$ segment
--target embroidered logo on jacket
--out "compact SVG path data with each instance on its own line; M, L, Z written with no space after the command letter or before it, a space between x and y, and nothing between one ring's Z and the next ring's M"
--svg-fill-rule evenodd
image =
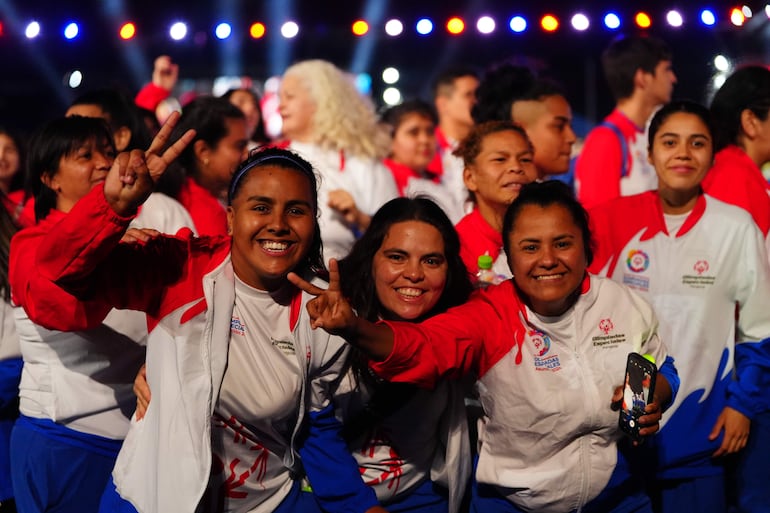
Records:
M295 355L295 351L294 344L292 340L279 340L272 337L270 339L273 346L277 348L283 353L287 355Z
M559 356L555 354L549 355L552 343L550 337L546 334L536 329L528 330L528 336L532 342L535 349L534 361L535 369L539 371L556 371L561 370Z
M619 344L625 342L626 338L625 333L612 333L615 329L614 324L610 318L606 318L599 321L598 328L604 334L592 337L593 346L598 347L609 346L611 347Z
M703 259L697 259L693 265L692 268L695 273L694 275L690 274L686 274L682 276L682 284L694 288L704 288L714 284L716 277L717 276L704 274L710 270L710 266L707 260Z
M645 271L649 266L649 257L644 251L640 250L631 250L628 254L626 261L628 269L635 273L640 273Z
M237 335L241 336L245 336L246 326L237 316L233 316L231 320L231 333Z
M648 269L650 262L649 257L643 250L634 249L629 252L626 261L626 267L634 274L624 273L623 278L623 284L635 289L645 292L649 290L649 277L638 275Z

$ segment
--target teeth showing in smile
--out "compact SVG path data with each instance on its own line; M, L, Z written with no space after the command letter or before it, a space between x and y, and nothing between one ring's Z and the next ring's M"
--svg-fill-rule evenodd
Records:
M561 278L564 275L560 274L557 274L553 275L544 275L536 277L537 280L553 280Z
M417 297L418 297L424 293L421 289L413 288L398 288L400 289L396 289L396 290L399 294L410 298Z
M270 241L265 241L261 243L262 248L268 251L285 251L289 246L289 244L284 242Z

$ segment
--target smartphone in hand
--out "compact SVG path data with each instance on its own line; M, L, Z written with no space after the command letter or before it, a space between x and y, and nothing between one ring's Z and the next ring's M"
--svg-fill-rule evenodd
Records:
M619 416L619 423L620 429L634 440L639 441L641 438L639 434L640 427L639 418L644 415L646 405L652 401L656 379L657 368L654 362L637 353L629 353L627 361L622 400Z

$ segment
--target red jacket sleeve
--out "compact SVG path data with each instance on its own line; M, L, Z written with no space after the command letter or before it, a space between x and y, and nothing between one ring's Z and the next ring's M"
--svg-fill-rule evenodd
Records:
M157 107L160 103L162 101L170 96L170 91L168 91L151 83L147 83L138 93L135 98L135 104L140 107L148 110L154 112Z
M386 360L370 364L372 368L378 375L391 381L412 383L427 388L433 388L438 380L444 378L455 379L473 372L479 379L502 358L524 340L525 329L519 315L520 307L511 282L507 281L500 285L474 294L468 302L418 324L405 322L386 322L394 333L394 348Z
M141 310L152 315L157 312L164 288L185 274L189 242L177 237L159 237L145 244L123 244L119 242L130 220L116 215L104 199L103 186L97 186L76 204L73 209L46 233L41 233L33 240L14 247L14 299L23 306L33 321L47 328L65 331L88 329L98 326L111 308Z
M618 136L608 128L600 126L593 129L587 136L584 146L577 159L575 172L577 197L586 209L590 208L620 196L620 188L621 170L623 162L622 155L622 148L618 140Z

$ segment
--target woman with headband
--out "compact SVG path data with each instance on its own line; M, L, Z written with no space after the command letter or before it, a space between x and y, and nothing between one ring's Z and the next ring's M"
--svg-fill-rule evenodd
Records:
M298 439L308 417L332 406L328 398L339 376L347 351L343 340L310 329L304 304L310 299L285 279L291 270L310 279L323 267L317 215L316 177L310 164L289 151L273 148L256 152L237 169L228 191L228 236L194 238L189 230L174 237L139 234L139 244L118 244L137 208L150 192L157 176L149 174L140 159L123 160L111 170L103 187L97 187L72 209L71 215L42 244L37 255L41 273L76 294L88 294L95 304L144 310L155 323L148 342L147 379L153 395L143 420L134 420L112 475L119 496L109 489L102 500L101 511L131 511L132 506L141 512L246 511L260 512L319 511L314 498L301 490L302 470L297 452ZM78 226L100 227L86 238ZM356 471L349 477L361 480Z

